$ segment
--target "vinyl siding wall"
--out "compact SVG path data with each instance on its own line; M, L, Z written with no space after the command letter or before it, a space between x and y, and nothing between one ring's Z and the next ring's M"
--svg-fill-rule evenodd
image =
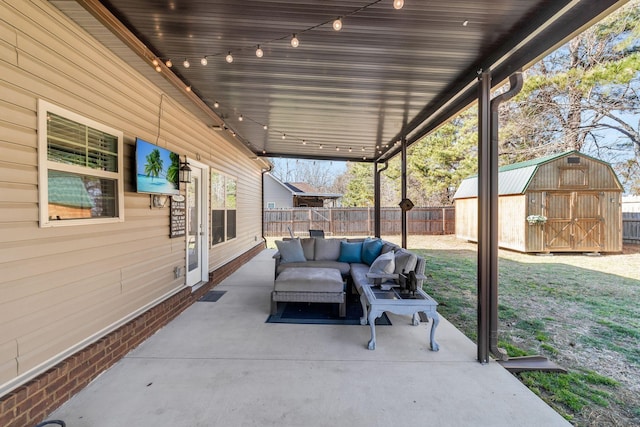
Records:
M101 336L133 315L168 297L184 286L184 277L174 278L174 267L185 267L185 239L169 239L169 209L150 209L150 196L135 193L133 160L136 136L200 161L219 171L238 178L237 199L237 238L209 249L209 270L212 271L255 247L261 239L261 166L209 128L149 81L88 35L47 2L38 0L0 0L0 184L0 396L9 389L8 383L18 383L36 370L41 371L64 355ZM121 223L40 228L38 222L37 102L39 98L124 132L125 218Z

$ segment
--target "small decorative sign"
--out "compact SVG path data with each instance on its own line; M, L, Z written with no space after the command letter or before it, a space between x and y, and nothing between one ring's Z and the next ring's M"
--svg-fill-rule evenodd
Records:
M170 215L170 238L180 237L186 235L186 203L184 195L175 195L171 198Z

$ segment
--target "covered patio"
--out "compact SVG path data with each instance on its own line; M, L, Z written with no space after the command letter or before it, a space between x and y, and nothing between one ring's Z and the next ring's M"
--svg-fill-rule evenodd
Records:
M274 324L265 323L269 310L269 294L272 289L273 251L266 249L215 288L226 293L216 302L197 302L53 413L48 419L63 419L69 427L146 426L355 426L560 426L570 424L497 363L479 365L476 358L476 346L445 319L441 320L437 333L440 352L430 352L427 341L429 324L412 327L408 316L389 315L393 325L377 327L378 345L375 351L368 351L369 326Z

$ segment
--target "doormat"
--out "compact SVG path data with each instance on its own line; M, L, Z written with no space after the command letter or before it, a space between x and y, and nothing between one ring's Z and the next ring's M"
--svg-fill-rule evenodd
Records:
M201 302L215 302L219 300L226 292L227 291L217 291L213 290L215 291L210 291L203 295L198 301Z
M295 302L279 302L277 314L269 315L265 323L315 324L346 325L360 325L360 319L362 315L362 308L358 296L351 297L347 297L346 314L343 318L339 317L339 305L336 303L317 303ZM382 316L376 319L376 325L392 325L385 312Z

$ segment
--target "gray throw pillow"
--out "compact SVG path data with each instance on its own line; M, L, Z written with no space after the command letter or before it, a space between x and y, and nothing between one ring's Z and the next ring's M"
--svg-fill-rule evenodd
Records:
M303 238L302 240L301 238L301 243L306 260L312 260L314 259L315 247L315 238Z
M414 270L417 264L417 256L410 252L402 249L395 252L395 268L394 272L397 274L400 274L404 272L407 273Z
M299 239L291 239L293 240L281 241L275 241L276 245L281 256L281 264L287 263L300 262L305 262L306 260L301 243Z
M393 252L389 252L379 255L370 266L369 273L376 274L393 274L395 267L395 257Z
M341 242L346 240L342 239L328 239L316 238L315 247L315 260L320 261L337 261L340 255Z

